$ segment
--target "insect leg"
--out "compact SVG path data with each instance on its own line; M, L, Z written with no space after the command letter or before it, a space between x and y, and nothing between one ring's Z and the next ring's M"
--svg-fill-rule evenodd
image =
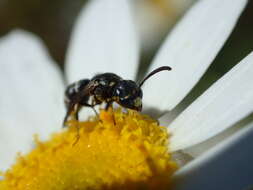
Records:
M67 111L66 115L64 119L64 123L63 127L67 126L66 125L67 119L68 121L69 116L73 116L75 120L76 119L78 122L79 117L78 113L81 107L81 105L72 103L72 104L69 105ZM76 139L72 146L73 146L78 142L80 138L80 134L79 130L80 130L79 124L76 125L77 132Z
M107 102L105 109L106 110L107 110L111 107L113 115L112 116L114 125L116 125L116 121L114 116L113 107L112 105L113 101L108 101L110 102Z
M73 114L74 119L78 120L79 116L78 117L78 113L80 109L81 108L79 104L75 104L73 103L69 105L67 109L66 115L65 115L63 123L63 127L66 127L66 123L69 117Z
M97 105L95 104L96 105L91 105L87 103L82 103L83 106L86 106L92 108L97 117L99 118L99 114L98 113L94 107L95 106Z
M79 112L81 108L81 105L80 104L76 104L74 107L74 114L73 114L75 119L78 121L79 121Z
M71 113L74 109L74 104L69 104L71 105L68 105L66 114L63 121L63 127L66 127L66 123L68 119L71 114Z
M108 101L105 107L105 110L108 110L111 106L112 108L112 103L113 103L111 100L109 103Z
M80 135L79 128L80 130L79 125L76 126L77 132L76 139L72 146L76 146L75 145L79 140L80 139Z

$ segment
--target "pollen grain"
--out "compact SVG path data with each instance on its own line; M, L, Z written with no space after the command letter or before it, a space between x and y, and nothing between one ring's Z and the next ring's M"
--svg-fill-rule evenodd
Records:
M108 190L119 189L168 189L171 177L177 168L177 164L172 160L168 149L169 135L166 128L158 125L156 121L147 116L134 111L122 112L122 109L112 110L107 111L101 110L99 115L100 119L94 117L84 122L80 122L72 120L68 122L68 127L60 132L53 134L51 138L47 141L43 142L35 138L36 147L26 155L19 155L15 164L3 174L3 180L0 181L0 190L7 190L83 190L87 189L96 190L104 189ZM77 140L77 130L79 127L79 137Z

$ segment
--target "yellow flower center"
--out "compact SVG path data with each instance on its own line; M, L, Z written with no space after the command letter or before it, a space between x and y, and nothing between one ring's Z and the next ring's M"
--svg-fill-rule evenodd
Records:
M168 138L169 136L165 127L158 126L157 122L149 117L134 111L129 111L125 113L120 110L100 111L100 119L94 117L85 122L69 121L67 129L55 134L46 142L42 142L37 139L35 148L29 153L23 156L19 156L16 163L7 171L3 175L3 179L0 183L0 190L12 189L15 190L71 190L100 189L167 189L170 184L170 178L177 168L177 164L172 160L168 148ZM76 132L79 127L79 133Z

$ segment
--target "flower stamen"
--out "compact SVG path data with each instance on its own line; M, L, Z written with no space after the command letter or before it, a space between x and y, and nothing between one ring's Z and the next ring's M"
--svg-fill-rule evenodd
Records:
M47 190L56 189L58 190L71 189L168 189L170 182L170 178L177 168L177 164L172 160L168 148L168 140L169 136L165 127L158 126L156 121L148 116L129 110L126 114L119 109L113 112L110 108L108 111L101 110L100 115L101 123L97 117L93 117L84 122L80 122L72 120L68 122L68 128L58 133L52 135L51 139L43 143L36 138L36 147L29 153L23 156L19 156L16 163L7 171L3 175L4 179L0 183L0 190L14 189L17 190L21 189L32 190ZM79 136L78 141L76 127L79 126Z

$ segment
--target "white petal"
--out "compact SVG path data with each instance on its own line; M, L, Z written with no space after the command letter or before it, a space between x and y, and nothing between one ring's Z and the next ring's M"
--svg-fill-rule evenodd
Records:
M214 136L203 142L190 147L183 150L183 152L192 156L193 157L197 157L201 155L205 152L218 144L222 141L223 141L239 131L250 123L253 122L253 114L250 114L250 115L231 126L227 129L217 135Z
M127 0L91 0L89 3L81 13L71 39L70 45L67 56L67 73L68 81L72 82L82 78L92 77L95 74L99 72L113 72L119 74L120 76L132 79L134 78L138 67L138 44L129 5Z
M196 159L184 167L179 170L175 175L175 185L174 189L179 190L212 190L216 189L227 190L248 190L252 188L253 182L253 168L252 164L253 156L252 152L253 146L253 126L251 123L251 126L247 127L228 139L224 142L215 147L202 156Z
M224 76L213 85L202 95L195 101L177 118L171 124L170 130L172 134L171 141L171 146L172 150L182 149L199 143L223 131L238 121L250 114L253 110L253 90L252 86L253 82L253 53L251 53Z
M1 90L0 101L0 169L6 169L13 161L17 152L20 151L24 152L32 147L33 136L36 132L40 137L44 138L54 130L61 128L61 124L63 116L63 102L62 104L63 84L59 70L53 62L39 39L31 34L21 31L15 31L0 39L0 86Z
M159 107L160 110L172 110L187 94L199 80L214 59L228 37L236 23L239 16L246 4L247 0L200 0L195 4L171 33L168 37L155 59L149 71L160 66L168 65L172 67L172 71L168 72L164 72L157 74L154 78L149 80L144 88L144 105L148 105L150 107ZM159 97L157 97L157 92L159 92Z

